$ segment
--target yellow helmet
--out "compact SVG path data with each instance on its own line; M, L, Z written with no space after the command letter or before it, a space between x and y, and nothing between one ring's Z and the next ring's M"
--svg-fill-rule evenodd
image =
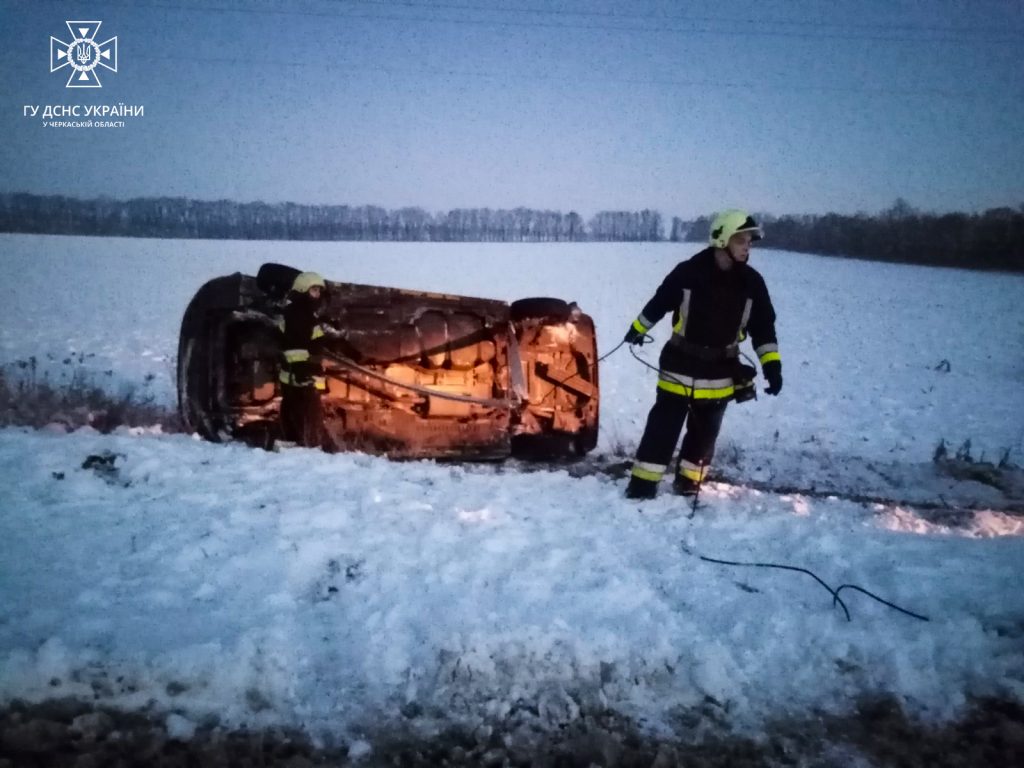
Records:
M763 236L760 228L754 219L745 211L734 209L719 212L712 222L710 234L710 244L718 248L726 248L731 237L736 234L743 232L753 232L753 240L760 240Z
M312 272L302 272L295 277L292 286L292 290L298 293L304 293L316 285L325 290L326 286L324 279L318 273Z

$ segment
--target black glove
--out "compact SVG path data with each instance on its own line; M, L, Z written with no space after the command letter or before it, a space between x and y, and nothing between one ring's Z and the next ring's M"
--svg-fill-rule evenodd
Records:
M649 340L650 340L644 332L638 331L632 324L624 337L624 342L632 345L635 344L641 346Z
M773 396L778 395L782 388L783 382L781 371L781 362L777 360L773 360L766 363L762 366L763 373L769 384L765 391L768 394Z
M292 380L294 384L304 386L313 382L313 368L307 361L291 363L291 367Z
M740 382L745 382L749 385L752 385L754 380L756 377L756 369L751 365L749 365L736 361L736 363L733 375L734 380Z
M323 365L322 358L316 354L306 360L293 362L288 366L294 382L297 385L305 386L312 383L315 377L323 374Z

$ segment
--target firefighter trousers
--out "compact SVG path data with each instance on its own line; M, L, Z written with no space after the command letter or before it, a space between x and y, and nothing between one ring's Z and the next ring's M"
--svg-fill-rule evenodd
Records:
M698 483L703 480L714 454L715 446L728 401L727 399L711 400L693 399L658 388L655 403L650 412L637 452L630 483L631 487L654 491L660 478L668 471L681 430L686 426L676 470L680 477Z
M321 393L313 386L297 386L281 384L282 395L280 415L282 436L286 440L294 442L300 446L321 448L325 446L326 433L324 429Z

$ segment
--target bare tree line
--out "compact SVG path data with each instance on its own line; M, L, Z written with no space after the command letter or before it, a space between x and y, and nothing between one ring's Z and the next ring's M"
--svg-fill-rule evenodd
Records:
M587 222L576 211L564 212L521 207L513 209L462 208L434 214L418 207L391 209L367 205L361 206L193 200L186 198L87 199L18 193L0 195L0 231L29 233L182 238L304 240L556 242L595 241L664 241L664 227L657 211L602 211Z
M662 215L656 211L601 211L586 221L579 213L518 207L513 209L459 208L435 214L417 206L392 209L367 205L361 206L194 200L186 198L85 199L17 193L0 194L0 232L175 238L466 242L683 242L706 242L711 221L707 215L693 220L671 217L667 239ZM891 207L876 214L755 215L766 230L765 246L808 253L970 268L1024 271L1024 205L989 209L981 213L925 213L917 210L900 198Z
M1024 272L1024 206L992 208L980 213L927 213L918 211L901 197L889 208L875 215L859 214L787 215L754 214L765 230L765 245L774 248L825 255L975 269L991 269ZM699 217L688 228L686 239L693 242L706 241L710 226L710 217Z

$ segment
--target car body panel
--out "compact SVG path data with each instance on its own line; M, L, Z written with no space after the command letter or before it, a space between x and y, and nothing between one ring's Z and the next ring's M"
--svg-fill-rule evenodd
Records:
M596 446L599 403L596 334L592 319L573 304L544 297L513 302L329 281L319 316L325 331L322 360L328 388L322 397L325 430L338 449L363 451L398 458L499 459L512 455L554 458L582 455ZM185 425L210 440L237 439L266 447L279 439L280 388L278 381L282 348L282 314L294 268L266 264L257 277L237 274L216 278L201 287L187 308L182 324L178 365L179 408Z

